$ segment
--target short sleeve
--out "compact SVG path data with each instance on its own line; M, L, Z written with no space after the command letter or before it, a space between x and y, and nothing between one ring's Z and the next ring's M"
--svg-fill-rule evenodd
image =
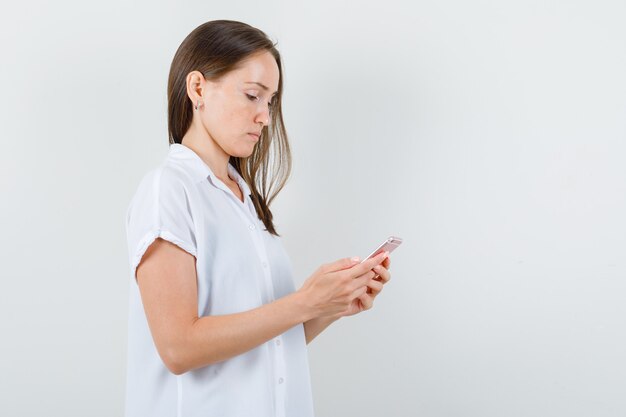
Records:
M130 265L133 278L136 279L136 269L149 246L159 237L175 244L197 258L197 248L195 228L189 202L188 185L175 171L166 167L159 167L146 175L142 180L127 210L126 217L126 228Z

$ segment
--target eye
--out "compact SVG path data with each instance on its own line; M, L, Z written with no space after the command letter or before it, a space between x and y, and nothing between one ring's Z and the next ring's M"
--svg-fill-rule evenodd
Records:
M251 95L246 93L246 95L251 101L255 101L259 99L257 98L259 97ZM273 107L273 100L269 102L268 101L268 105L270 109Z

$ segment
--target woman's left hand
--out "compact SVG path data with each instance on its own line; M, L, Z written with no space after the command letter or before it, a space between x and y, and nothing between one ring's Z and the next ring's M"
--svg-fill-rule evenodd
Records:
M353 301L349 308L340 317L345 317L357 314L372 308L375 297L379 295L383 288L383 285L390 281L391 275L388 271L390 267L390 259L388 256L381 264L374 267L373 271L379 275L371 279L367 285L369 287L365 293L353 300Z

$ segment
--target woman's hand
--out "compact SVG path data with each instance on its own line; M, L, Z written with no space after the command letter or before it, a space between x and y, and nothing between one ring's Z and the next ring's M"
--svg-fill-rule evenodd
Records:
M352 309L352 305L358 297L363 297L371 284L376 294L380 291L381 282L372 280L377 274L388 279L388 273L385 268L374 270L375 266L384 262L387 253L382 253L360 264L358 259L353 260L348 258L341 259L332 263L322 265L306 280L298 291L301 295L310 312L312 317L330 317L339 318ZM364 298L365 302L369 302L369 298Z
M388 256L381 264L374 267L373 270L377 275L376 277L371 279L367 285L367 291L352 301L348 309L340 315L336 316L337 318L351 316L372 308L375 297L379 295L383 288L383 285L390 281L391 276L389 272L390 264L390 259Z

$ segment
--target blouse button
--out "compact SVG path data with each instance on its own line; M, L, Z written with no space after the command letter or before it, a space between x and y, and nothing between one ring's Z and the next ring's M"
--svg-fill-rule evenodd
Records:
M256 229L255 228L255 226L256 225L253 224L249 225L249 229L252 230Z
M277 339L276 342L276 344L280 346L281 344L281 343L280 339Z
M284 380L281 376L281 378L279 378L278 382L280 383L278 384L282 384L284 381Z

